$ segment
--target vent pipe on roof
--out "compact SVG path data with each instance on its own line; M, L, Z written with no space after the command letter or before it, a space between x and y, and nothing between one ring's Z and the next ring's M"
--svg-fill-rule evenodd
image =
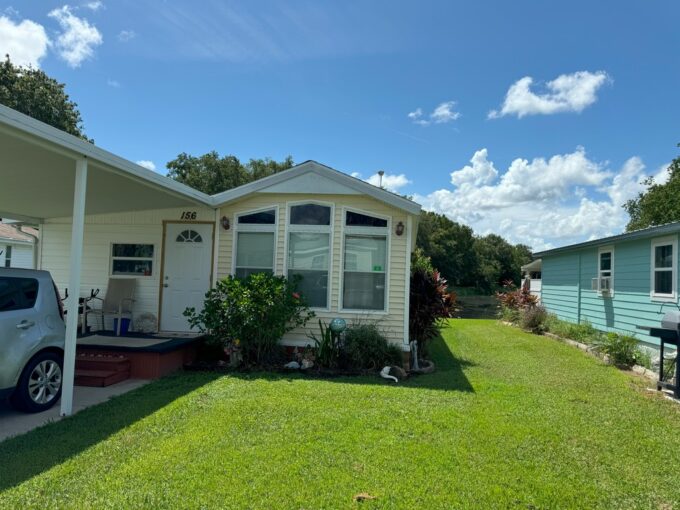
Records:
M380 170L378 171L379 179L379 187L382 188L383 188L383 182L384 170Z

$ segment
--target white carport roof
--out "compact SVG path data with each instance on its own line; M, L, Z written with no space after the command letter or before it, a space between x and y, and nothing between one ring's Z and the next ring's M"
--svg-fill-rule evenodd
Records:
M85 141L29 117L0 104L0 217L31 220L37 222L42 219L71 216L73 212L75 160L86 158L88 162L88 178L85 209L85 214L94 214L188 206L198 204L211 206L211 198L207 195L150 170L135 164Z
M109 213L199 205L211 206L211 198L207 195L139 166L91 144L6 107L0 104L0 215L39 224L44 219L59 217L72 217L72 227L69 266L69 289L80 289L84 220L85 214ZM70 312L66 318L66 329L61 406L61 415L71 415L72 407L78 315ZM65 306L74 309L71 302L78 298L78 292L73 292Z

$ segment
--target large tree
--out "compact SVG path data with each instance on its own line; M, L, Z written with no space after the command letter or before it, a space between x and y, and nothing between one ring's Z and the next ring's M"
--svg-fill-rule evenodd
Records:
M177 158L167 163L168 176L191 187L211 195L218 193L291 168L294 164L293 159L289 156L280 162L268 158L262 159L251 159L248 163L244 164L236 157L232 155L220 156L215 150L201 156L194 156L184 153L179 154Z
M0 103L71 134L87 140L83 128L82 119L76 103L71 100L65 91L65 85L48 76L44 71L30 67L15 66L10 60L8 55L5 60L0 63Z
M672 161L667 170L669 179L663 184L656 183L652 176L644 181L647 189L639 194L637 198L629 200L624 206L630 217L626 230L631 231L672 222L680 221L680 156Z

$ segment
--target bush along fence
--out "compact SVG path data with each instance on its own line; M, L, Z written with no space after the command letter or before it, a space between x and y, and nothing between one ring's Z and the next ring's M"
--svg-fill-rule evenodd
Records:
M335 319L328 324L318 320L318 332L309 333L309 344L304 348L294 348L292 362L280 342L284 335L296 328L307 324L315 316L298 290L297 281L289 281L285 277L260 273L241 278L230 276L220 281L207 293L201 312L189 307L184 313L192 327L198 329L206 338L200 367L209 368L218 367L272 370L282 368L308 370L314 366L317 372L348 374L380 371L382 376L404 378L408 371L422 372L421 366L434 368L433 364L425 359L416 359L412 365L402 367L403 355L400 347L390 343L382 332L379 322L354 321L348 325L341 319ZM414 254L412 268L409 319L412 343L417 345L420 356L427 357L429 343L437 334L441 321L452 316L455 304L455 295L447 292L447 282L431 264L430 260L419 251Z
M509 281L496 296L500 307L499 318L506 323L536 334L541 334L567 343L622 369L629 369L654 381L658 381L658 363L665 363L669 361L653 357L651 350L640 346L638 340L633 336L612 332L605 333L596 329L588 322L576 324L560 320L553 314L549 314L538 302L537 298L529 293L527 289L516 287Z

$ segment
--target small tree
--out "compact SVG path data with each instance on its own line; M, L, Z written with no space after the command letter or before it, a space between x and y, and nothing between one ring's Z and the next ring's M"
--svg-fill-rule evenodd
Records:
M422 250L416 249L412 257L412 265L410 285L409 327L411 339L417 341L419 352L426 355L428 342L437 335L437 330L441 320L452 317L456 299L455 294L448 292L447 282L436 269L432 267L431 260L423 254Z

